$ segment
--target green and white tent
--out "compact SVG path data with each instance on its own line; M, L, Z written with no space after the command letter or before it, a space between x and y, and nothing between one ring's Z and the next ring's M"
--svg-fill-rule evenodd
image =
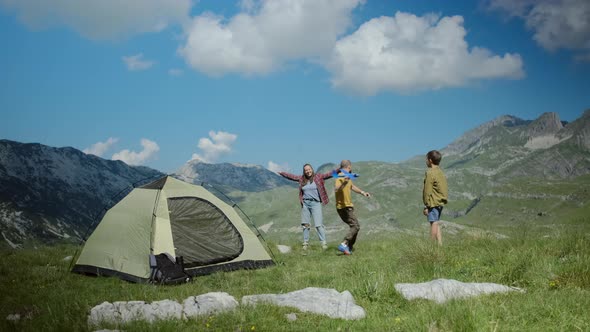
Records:
M106 212L101 221L86 242L73 268L73 272L88 274L117 276L123 279L136 282L146 282L150 280L151 273L150 256L164 253L172 257L182 257L186 274L193 276L203 275L222 270L248 269L266 267L274 264L259 239L232 207L201 186L191 184L166 176L156 181L134 189L118 203Z

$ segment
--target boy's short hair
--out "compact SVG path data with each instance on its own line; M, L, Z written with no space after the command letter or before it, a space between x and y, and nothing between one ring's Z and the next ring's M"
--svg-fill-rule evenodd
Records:
M432 150L428 152L426 156L434 165L439 165L442 158L442 156L440 152L436 150Z
M340 168L344 168L350 166L351 166L351 161L349 160L342 160L340 166Z

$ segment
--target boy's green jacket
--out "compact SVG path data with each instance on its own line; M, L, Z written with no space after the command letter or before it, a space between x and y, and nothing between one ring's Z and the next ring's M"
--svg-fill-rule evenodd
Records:
M446 204L448 200L448 190L447 181L445 176L441 169L437 167L433 167L428 169L425 174L423 194L423 202L426 207L430 208L438 206L442 206Z

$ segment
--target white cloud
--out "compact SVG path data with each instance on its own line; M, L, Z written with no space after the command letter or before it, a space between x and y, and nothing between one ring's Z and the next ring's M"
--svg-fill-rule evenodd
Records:
M186 28L186 42L178 50L190 67L212 76L219 76L229 73L252 75L266 74L277 70L290 61L303 60L324 65L333 75L332 82L335 87L363 95L372 95L384 90L405 92L465 85L472 80L499 78L520 78L524 76L522 58L517 54L496 55L482 47L468 47L465 37L466 32L463 26L463 18L459 16L438 18L435 14L419 17L404 13L398 13L393 17L380 17L367 22L351 35L341 38L350 26L352 10L365 2L361 0L314 0L244 0L239 4L242 12L228 19L208 13L195 17Z
M147 161L155 157L160 148L156 142L144 138L140 140L143 150L139 152L131 151L126 149L114 154L112 157L112 160L120 160L130 165L142 165Z
M576 50L590 51L590 1L586 0L522 0L518 1L504 0L490 0L489 8L502 11L510 15L524 19L526 26L534 32L534 40L544 48L551 51L562 48Z
M209 135L211 139L207 138L203 138L199 139L198 147L202 150L202 155L198 154L193 154L191 160L200 160L204 162L210 163L214 163L222 156L228 154L232 151L231 147L236 140L237 139L237 135L221 131L215 132L210 130Z
M151 68L154 64L154 62L149 60L145 60L143 59L143 55L144 54L140 53L139 54L131 56L123 56L122 59L126 65L128 70L132 71L136 71L145 70Z
M173 68L168 70L168 74L171 76L176 76L174 77L182 76L184 72L183 71L183 70L175 68Z
M116 143L118 142L118 138L109 137L106 142L98 142L94 144L90 147L83 150L84 153L88 154L92 154L101 157Z
M290 170L290 168L288 164L287 163L279 164L269 160L267 168L268 169L271 171L276 173L281 172L289 172Z
M314 61L327 57L337 39L351 25L351 11L365 0L268 0L256 1L248 0L241 3L242 12L227 20L225 18L208 13L195 17L186 30L187 37L186 42L178 51L192 68L213 76L219 76L227 73L258 74L266 74L279 68L288 61L304 59Z
M192 0L127 0L123 1L117 0L99 0L95 1L81 0L0 0L0 5L15 12L20 21L32 29L42 29L54 26L66 25L76 31L83 36L92 39L118 39L141 33L152 32L159 32L171 24L182 23L188 20L192 4Z
M508 78L520 78L524 76L522 58L517 54L495 55L485 48L474 47L470 50L464 38L466 34L461 16L446 17L440 18L433 14L420 17L408 13L398 12L392 17L382 17L373 19L361 25L357 31L339 40L334 49L331 60L327 66L333 75L332 86L363 95L372 95L385 90L403 92L461 86L475 79Z

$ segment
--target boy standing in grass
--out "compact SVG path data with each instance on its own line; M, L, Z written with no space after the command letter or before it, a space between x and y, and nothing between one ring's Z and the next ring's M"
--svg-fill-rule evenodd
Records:
M347 175L343 172L350 174L352 171L352 165L350 160L343 160L340 165L341 172L335 182L335 195L337 212L344 223L345 222L350 227L348 232L342 243L338 246L338 250L342 252L346 255L350 255L353 249L360 227L354 212L354 209L351 198L351 192L353 191L367 197L371 197L370 193L364 191L354 185L350 177L346 176L339 177L342 175Z
M436 150L431 150L426 155L426 164L428 168L425 175L423 190L423 198L424 208L423 213L427 218L430 223L431 228L430 229L431 238L437 241L439 245L442 245L442 237L441 230L439 226L440 217L444 206L448 200L448 189L446 177L439 166L442 157L440 152Z

